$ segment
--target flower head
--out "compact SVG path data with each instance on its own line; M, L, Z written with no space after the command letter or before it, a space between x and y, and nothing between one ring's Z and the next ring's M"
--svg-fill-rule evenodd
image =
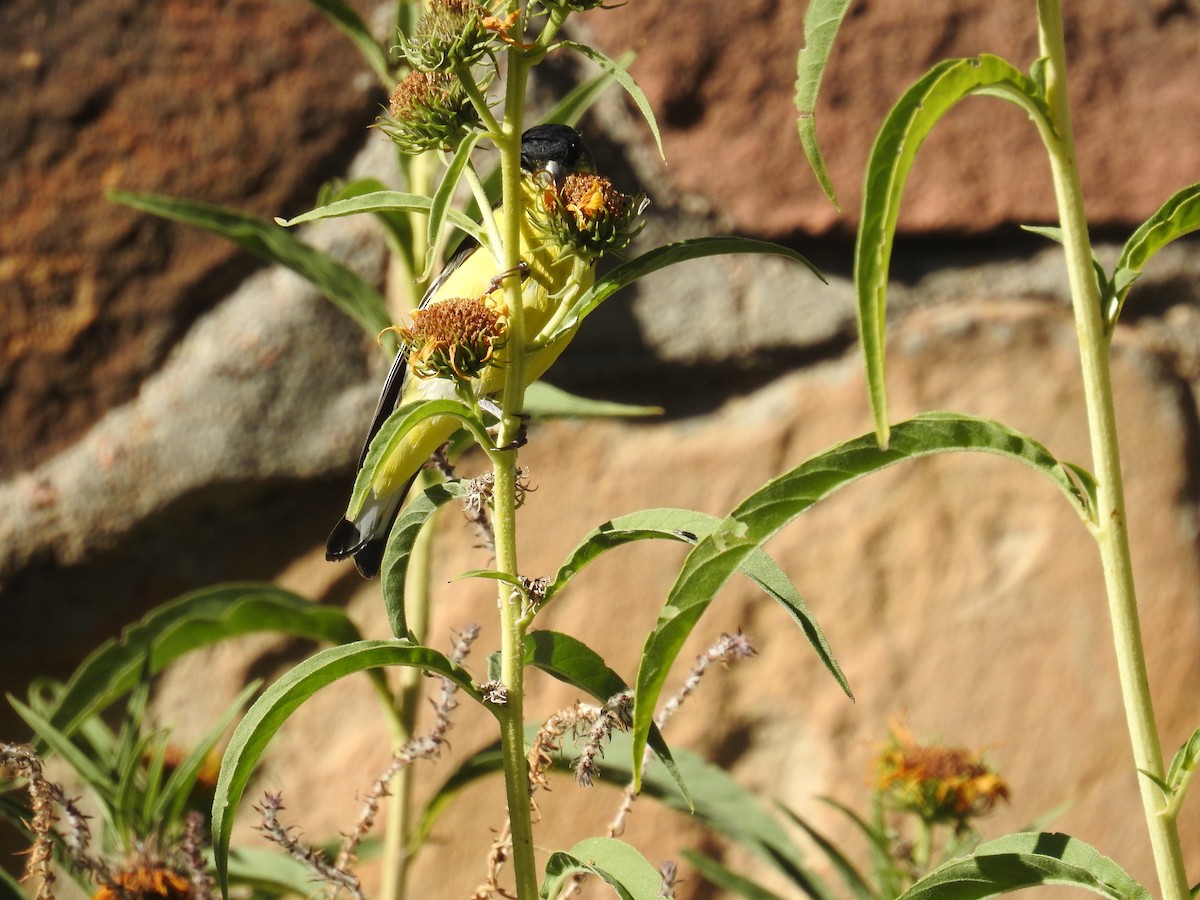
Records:
M507 329L507 320L503 312L483 298L450 298L414 312L412 325L407 328L399 327L395 329L412 372L423 379L434 377L468 379L478 377L484 368L494 362L496 352L503 347Z
M641 228L641 223L637 221L648 202L645 198L626 195L617 190L609 179L592 173L577 172L566 175L560 184L550 183L539 193L530 209L530 217L535 226L563 245L569 247L586 256L597 257L606 252L624 250Z
M1005 781L984 763L978 753L967 748L919 745L902 729L894 729L890 740L876 762L876 785L881 795L894 808L914 813L927 823L952 822L960 829L965 828L970 819L990 812L1000 800L1009 800L1009 789Z
M94 894L92 900L190 900L195 895L192 882L186 873L149 857L137 856L126 864L108 874L100 888Z
M495 39L494 31L488 28L485 21L489 18L488 10L477 0L431 0L427 11L419 20L411 38L402 42L402 49L410 65L415 69L426 71L445 71L455 64L470 65L481 59L489 50L489 46Z
M388 115L381 122L382 129L405 153L417 154L436 148L452 148L458 145L466 134L478 125L478 114L457 79L450 74L413 71L398 84L391 95Z

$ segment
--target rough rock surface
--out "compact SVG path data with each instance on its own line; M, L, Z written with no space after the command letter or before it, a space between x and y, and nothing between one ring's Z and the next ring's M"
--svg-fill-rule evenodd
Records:
M768 0L678 2L649 0L619 9L590 12L586 19L610 54L632 48L640 54L631 68L663 124L671 187L701 197L745 232L773 235L850 230L857 219L865 160L885 115L906 88L941 59L992 53L1025 70L1038 54L1034 5L973 0L869 0L852 4L827 69L816 113L819 139L846 216L841 218L820 192L796 140L794 94L797 50L802 46L805 3ZM1193 88L1199 12L1193 4L1161 1L1134 4L1084 0L1067 7L1070 83L1081 172L1092 222L1124 228L1145 218L1176 190L1197 180L1195 148L1200 141L1200 96ZM900 228L916 233L985 232L1005 224L1050 221L1054 201L1043 147L1021 109L994 98L971 98L940 123L921 150L909 182ZM650 142L644 125L635 132L640 143Z

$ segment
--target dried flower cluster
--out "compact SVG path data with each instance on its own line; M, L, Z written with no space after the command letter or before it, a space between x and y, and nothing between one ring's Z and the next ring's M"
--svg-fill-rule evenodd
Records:
M420 378L436 377L467 380L478 377L483 369L495 361L497 351L503 347L507 329L507 321L504 312L485 298L451 298L414 311L412 325L395 328L411 371Z
M398 84L391 95L388 113L380 122L380 127L404 153L417 154L436 149L453 149L479 122L478 114L458 79L449 73L413 71Z
M967 748L916 744L904 729L894 727L892 737L876 762L876 788L892 808L914 813L927 823L953 823L958 830L966 829L970 819L987 814L1000 802L1009 800L1009 789L1005 781L983 762L979 753Z

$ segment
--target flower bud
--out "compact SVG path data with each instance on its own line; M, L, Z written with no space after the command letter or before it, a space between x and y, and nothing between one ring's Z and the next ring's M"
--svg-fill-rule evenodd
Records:
M469 66L482 58L495 38L494 32L486 27L484 21L490 13L478 0L431 0L428 10L419 20L411 38L402 42L402 49L410 65L416 69L426 71L446 71L455 63Z

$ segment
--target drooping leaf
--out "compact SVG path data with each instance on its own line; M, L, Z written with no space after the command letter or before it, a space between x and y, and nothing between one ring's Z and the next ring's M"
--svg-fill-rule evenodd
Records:
M1020 833L1006 836L979 846L971 856L949 861L922 878L901 896L900 900L976 900L1030 887L1058 884L1082 888L1115 900L1150 900L1151 894L1115 863L1085 843L1067 835L1055 833Z
M1154 214L1135 230L1124 246L1115 268L1113 279L1115 295L1112 307L1106 311L1109 330L1116 324L1131 285L1140 275L1151 257L1170 242L1200 229L1200 184L1194 184L1181 190L1168 199Z
M771 242L733 236L688 239L661 246L616 267L599 279L575 301L557 328L544 342L550 344L578 326L582 320L604 301L621 289L645 276L674 264L710 256L744 254L767 254L780 256L800 262L824 282L823 277L813 264L794 250Z
M880 130L869 157L855 254L854 277L857 295L859 332L866 364L868 386L879 442L886 447L888 430L884 359L887 280L894 235L904 187L919 147L939 119L961 100L978 92L1001 97L1022 106L1041 127L1049 130L1051 118L1034 81L1002 59L986 54L977 58L948 60L934 66L896 102Z
M91 654L72 675L49 717L51 724L69 736L82 722L108 707L138 684L144 668L152 676L184 654L234 636L262 632L273 632L333 643L345 643L360 640L361 634L342 609L316 604L292 592L266 583L232 583L195 591L155 609L138 622L126 628L119 639L108 641Z
M817 141L816 128L816 107L821 81L842 20L852 0L812 0L805 13L804 26L804 46L798 53L795 103L798 113L798 130L803 150L825 194L840 212L840 206Z
M598 50L583 44L567 40L557 42L556 46L572 49L591 60L612 76L627 93L638 108L653 134L661 159L666 160L659 128L651 105L644 93L624 67Z
M230 835L242 796L259 758L274 735L292 713L320 689L350 674L389 666L410 666L451 679L468 696L494 712L483 700L468 673L442 654L427 647L392 640L382 641L364 641L327 648L299 664L272 684L251 707L232 735L223 760L213 803L211 827L216 868L223 895L228 895L228 863Z
M659 900L662 896L662 875L633 845L613 838L593 837L579 842L568 853L558 852L551 855L546 865L546 875L539 896L543 900L556 900L573 873L582 872L598 876L610 885L622 900Z
M202 228L222 236L261 258L290 269L309 281L325 296L373 336L391 325L383 296L370 284L325 253L302 241L278 225L255 217L214 205L155 195L113 190L106 194L110 199L149 213ZM358 203L357 199L344 203Z
M891 447L882 450L870 434L835 446L766 484L739 505L719 528L700 541L687 557L654 628L644 646L637 680L633 749L639 759L667 672L691 631L719 589L748 556L783 527L820 500L868 474L907 459L955 451L977 451L1001 455L1026 464L1048 477L1086 521L1091 515L1086 499L1065 467L1038 442L994 421L947 413L928 413L895 426Z
M543 122L569 125L574 126L615 80L611 71L602 70L600 74L574 88L548 111L542 118ZM637 56L634 52L628 51L614 60L614 64L621 71L627 70Z
M468 494L469 486L461 480L434 485L412 498L396 520L389 534L381 567L381 583L389 622L394 636L402 639L408 637L405 598L406 581L413 548L424 525L441 506L453 499L460 499Z
M579 571L604 552L634 541L650 539L662 539L692 543L712 533L723 522L718 518L687 509L660 508L636 512L611 520L589 533L568 556L548 584L544 602L549 603ZM823 663L849 697L853 697L847 679L835 659L823 632L800 595L786 575L766 553L760 550L751 554L738 568L781 605L803 630Z

